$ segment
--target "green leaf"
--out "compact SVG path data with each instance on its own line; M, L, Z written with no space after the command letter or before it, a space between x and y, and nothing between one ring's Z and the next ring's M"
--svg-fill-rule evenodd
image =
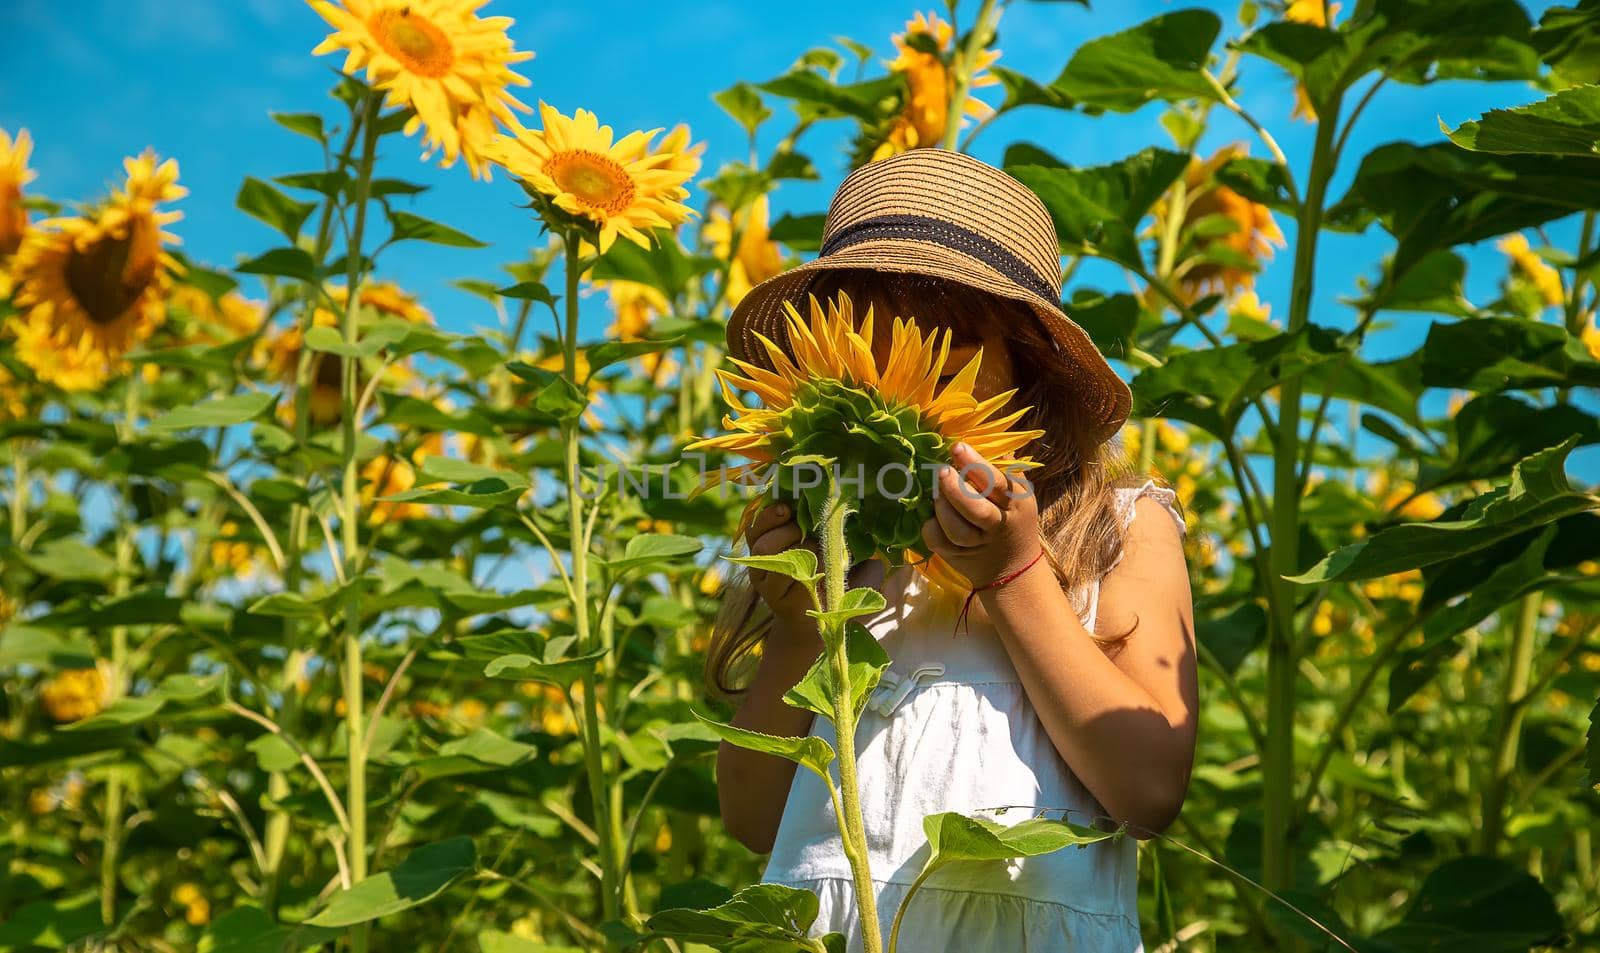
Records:
M818 570L816 554L811 549L793 548L777 554L738 557L730 556L722 557L727 561L754 569L778 573L796 581L814 583L822 578Z
M819 940L808 938L808 931L817 917L820 905L817 896L808 890L775 883L759 883L742 888L729 900L709 909L700 910L681 908L663 910L650 917L645 926L651 935L672 938L730 953L819 953L843 953L842 937L832 934Z
M826 217L823 213L796 215L785 213L773 222L769 230L769 238L797 251L816 251L820 248Z
M1210 50L1220 31L1222 21L1213 13L1191 8L1163 14L1127 30L1088 41L1079 48L1050 88L1086 107L1130 113L1154 99L1215 99L1214 90L1202 75Z
M234 201L237 207L277 230L292 243L297 239L301 228L306 219L316 208L315 203L301 202L291 198L269 184L256 178L246 176Z
M1292 582L1308 584L1330 581L1369 579L1431 565L1490 545L1515 534L1578 513L1600 509L1600 497L1572 491L1566 479L1563 465L1576 440L1572 439L1523 459L1514 469L1511 482L1480 496L1456 519L1404 524L1388 528L1327 555L1305 574L1287 578Z
M581 947L548 944L527 939L497 930L482 930L477 936L480 953L584 953Z
M486 728L480 728L465 736L450 740L439 747L433 755L410 762L407 766L420 780L505 769L529 762L537 755L538 749L534 746L510 740Z
M306 921L310 926L343 927L366 922L422 904L436 897L458 879L476 867L476 849L470 837L460 836L416 848L394 869L368 877L333 895L323 911Z
M641 356L669 350L681 344L685 340L681 337L671 337L632 341L609 341L583 349L582 352L587 359L591 376L608 366L619 362L631 360Z
M852 712L859 717L870 695L879 683L882 673L892 662L876 638L861 625L852 623L846 626L845 646L851 691ZM830 652L824 651L814 663L801 681L782 696L783 700L792 707L810 710L832 720L834 715L833 700L836 684Z
M1136 415L1173 418L1190 422L1226 440L1253 399L1285 380L1347 353L1332 332L1313 324L1299 332L1279 334L1271 338L1170 355L1162 366L1143 370L1132 381Z
M852 117L870 124L880 122L889 115L904 87L902 78L895 74L850 85L837 85L814 71L802 69L757 85L757 89L803 104L806 108L796 110L804 116L814 118Z
M546 645L543 660L524 653L512 653L499 656L489 661L484 670L487 677L546 682L566 688L595 669L595 664L607 654L604 649L580 655L565 657L560 656L569 640L551 639Z
M1458 951L1462 953L1524 953L1531 948L1554 943L1566 927L1552 896L1534 877L1503 859L1471 855L1448 860L1431 872L1413 898L1400 923L1375 935L1373 941L1404 951Z
M44 576L62 581L108 581L116 572L116 563L112 558L78 538L61 538L42 544L33 552L24 554L23 558L29 567Z
M167 433L186 429L233 426L251 420L260 415L275 403L276 395L264 390L215 399L193 406L177 407L150 422L149 429L154 432Z
M923 823L931 853L923 868L925 872L951 862L1004 860L1047 854L1068 846L1084 846L1120 836L1120 831L1103 831L1060 820L1033 817L1010 826L984 817L969 817L953 812L925 816Z
M315 263L310 254L304 250L296 247L275 248L234 268L239 273L292 278L310 284L316 284L319 279Z
M1510 389L1574 388L1600 386L1600 362L1591 357L1583 342L1560 325L1510 318L1482 318L1470 320L1432 323L1421 353L1421 382L1427 387L1462 388L1483 392Z
M1233 675L1250 653L1265 642L1267 627L1266 612L1257 602L1243 602L1224 615L1199 619L1196 623L1196 637L1226 673Z
M271 594L253 602L246 611L252 614L286 618L315 618L321 616L321 609L298 593L281 592Z
M407 212L395 210L388 213L393 232L390 241L417 240L453 247L470 248L482 248L488 245L465 233L435 221Z
M23 950L37 948L64 949L105 928L101 920L98 891L92 890L64 897L21 904L8 910L6 918L0 925L0 948Z
M748 730L715 721L695 712L695 716L724 740L739 747L785 758L811 770L832 783L828 770L836 755L832 746L824 739L811 735L796 737L776 736Z
M595 261L592 271L593 278L603 280L619 279L640 282L660 291L671 301L687 289L690 282L718 267L718 262L710 256L686 254L676 233L666 229L655 229L650 233L654 240L648 249L630 241L617 242Z
M587 396L575 383L561 374L519 361L514 361L505 365L515 376L530 383L534 395L532 402L534 408L563 420L577 419L587 406Z
M807 614L818 620L824 628L862 616L874 615L882 611L886 605L884 597L878 590L867 588L857 588L846 591L839 607L825 610L807 610Z
M168 676L157 688L146 695L120 698L105 709L92 717L63 727L62 731L93 731L127 726L149 720L170 703L188 704L198 701L220 688L222 681L220 676L201 677L185 674Z
M754 136L758 127L772 115L772 111L765 106L756 90L747 83L740 82L713 95L714 101L745 129L747 135Z
M1189 156L1151 147L1115 163L1081 168L1032 164L1012 165L1009 155L1005 169L1035 192L1049 209L1063 252L1070 254L1090 254L1108 258L1135 269L1144 267L1135 229L1155 202L1188 166Z
M300 925L280 924L258 906L245 905L233 908L213 921L199 939L197 953L298 953L327 943L339 935L337 931Z
M615 573L658 564L680 562L683 558L699 552L703 547L703 542L696 538L672 534L642 533L629 539L625 546L623 557L606 562L609 569Z
M1006 93L1006 97L1000 108L1001 112L1027 105L1038 105L1060 109L1072 109L1076 104L1070 95L1052 86L1045 86L1023 73L1003 66L990 66L990 72L999 80Z
M325 144L327 140L322 117L312 113L295 113L269 112L269 116L280 125L295 133Z
M1363 160L1347 193L1327 211L1330 228L1360 232L1376 219L1398 242L1389 271L1398 278L1436 251L1539 225L1579 211L1600 208L1600 190L1593 189L1594 163L1590 159L1567 156L1514 156L1465 151L1448 142L1419 147L1408 143L1392 143L1373 150Z
M1476 151L1505 154L1522 153L1600 157L1600 86L1588 85L1564 89L1541 101L1515 108L1491 110L1476 121L1464 122L1453 131L1441 120L1441 128L1458 146Z
M1555 85L1600 83L1600 5L1590 0L1581 0L1575 7L1554 6L1546 10L1531 38L1531 43L1545 63L1551 66Z
M504 288L497 289L495 293L501 296L519 300L536 301L544 304L554 310L559 298L551 293L549 289L544 283L537 281L523 281Z

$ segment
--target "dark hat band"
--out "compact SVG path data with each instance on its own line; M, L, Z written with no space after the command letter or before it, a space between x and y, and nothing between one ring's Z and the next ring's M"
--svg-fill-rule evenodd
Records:
M980 233L948 221L927 216L908 214L890 214L863 219L837 230L823 242L818 254L825 256L861 242L885 239L928 241L984 263L1008 279L1048 301L1058 301L1058 295L1053 286L1040 277L1025 261L998 242Z

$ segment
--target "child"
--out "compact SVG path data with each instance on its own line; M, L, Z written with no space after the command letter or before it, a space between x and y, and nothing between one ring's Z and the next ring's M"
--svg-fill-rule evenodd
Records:
M1128 390L1059 307L1059 259L1054 231L1042 203L1014 178L964 154L926 148L872 163L846 178L830 209L821 257L753 289L729 322L730 351L745 360L760 361L754 331L787 346L777 315L785 298L807 313L809 295L825 301L847 291L858 322L871 306L880 361L893 316L913 316L924 329L951 328L950 375L982 346L979 400L1017 387L1014 405L1033 409L1016 427L1046 432L1023 452L1042 465L1026 474L1031 488L992 470L963 444L940 475L936 514L922 529L931 550L978 588L970 599L906 566L886 572L877 559L857 566L851 583L881 589L888 608L864 622L892 660L857 729L858 775L876 902L885 942L895 913L927 856L923 816L950 811L1012 823L1039 814L1088 826L1126 825L1131 836L1015 861L946 866L920 887L900 926L900 951L1135 953L1142 950L1137 911L1136 841L1163 831L1181 809L1193 760L1198 702L1191 602L1174 493L1154 480L1132 478L1114 439L1128 413ZM852 951L862 950L857 901L827 787L789 761L723 743L717 769L722 815L731 834L754 851L771 853L763 879L817 892L821 909L811 933L844 932ZM716 691L744 696L732 724L773 735L834 737L832 724L780 700L823 650L803 587L776 574L756 572L730 589L708 651L707 679ZM753 554L807 545L788 505L763 506L744 535ZM729 681L741 660L756 668L742 689Z

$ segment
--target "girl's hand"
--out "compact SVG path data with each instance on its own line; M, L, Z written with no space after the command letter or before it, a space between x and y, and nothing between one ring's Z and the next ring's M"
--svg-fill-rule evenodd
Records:
M821 560L820 547L816 540L805 540L796 520L792 508L788 503L778 502L765 505L753 519L745 534L751 555L775 555L792 548L809 548ZM805 611L813 608L811 597L800 583L788 577L770 571L750 569L750 579L755 589L776 616L790 622L808 621Z
M952 465L942 467L937 477L935 516L923 525L923 539L932 551L968 578L974 586L984 585L1024 567L1037 556L1040 546L1038 506L1031 483L998 471L965 443L957 443L952 450Z

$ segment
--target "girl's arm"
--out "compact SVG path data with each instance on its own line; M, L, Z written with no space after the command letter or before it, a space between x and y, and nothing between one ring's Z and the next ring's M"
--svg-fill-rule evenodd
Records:
M744 701L731 723L738 727L773 735L796 737L808 734L815 714L783 703L782 695L801 680L824 648L814 622L804 615L798 620L777 617L764 644L763 654ZM738 747L725 741L719 747L716 771L721 815L727 830L735 839L757 854L771 851L797 765L787 759Z
M1039 719L1060 755L1109 814L1140 838L1153 836L1168 827L1181 810L1192 766L1196 735L1198 693L1191 596L1178 528L1158 503L1138 499L1121 563L1103 580L1097 629L1106 633L1133 630L1110 658L1086 631L1047 564L1041 561L1004 586L981 591L977 598L998 630ZM925 528L925 537L939 554L978 583L994 581L1027 564L1039 552L1037 508L1032 497L1007 495L1021 486L1000 474L1000 489L982 497L962 489L953 470L942 474L936 519ZM956 451L956 464L971 474L988 468L978 456L963 446Z

